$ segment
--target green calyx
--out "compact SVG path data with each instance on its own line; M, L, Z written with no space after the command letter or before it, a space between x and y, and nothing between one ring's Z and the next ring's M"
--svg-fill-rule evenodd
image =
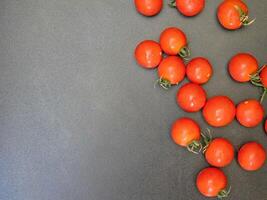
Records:
M219 194L217 196L218 199L222 199L226 198L230 195L231 189L231 185L228 190L225 189L219 192Z
M201 141L203 148L202 153L204 154L206 151L209 145L212 140L212 136L210 132L210 128L209 130L208 128L206 132L202 132L201 134L202 138L201 136Z
M202 148L203 147L201 142L196 140L193 140L187 147L188 151L193 152L191 153L199 154L201 152Z
M172 8L176 8L176 0L170 0L169 4L168 5Z
M188 56L189 58L191 54L189 49L186 45L185 47L182 47L179 53L179 56L184 59L187 60L188 60Z
M171 88L172 85L169 80L165 79L161 77L161 78L157 80L157 82L163 89L168 90L170 88Z
M240 20L242 24L242 25L247 26L251 25L256 19L255 17L253 20L250 20L248 14L242 10L239 6L235 6L235 7L238 11L240 15Z
M261 68L255 73L251 75L250 76L250 82L254 85L258 87L259 87L263 88L263 92L261 96L260 101L262 103L264 99L267 94L267 88L265 88L261 82L260 73L266 66L267 68L267 65L265 65Z

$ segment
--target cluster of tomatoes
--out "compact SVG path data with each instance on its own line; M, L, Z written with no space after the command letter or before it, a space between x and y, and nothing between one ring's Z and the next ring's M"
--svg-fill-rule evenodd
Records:
M267 92L267 65L260 68L257 60L253 55L246 53L239 53L233 56L228 63L228 70L231 77L238 82L250 82L259 87L263 88L263 93L260 101L253 99L248 99L241 102L236 106L232 100L226 96L215 96L208 98L206 92L201 85L207 83L212 76L213 72L213 67L207 58L201 57L192 58L189 62L190 51L188 45L186 34L180 29L175 27L169 27L161 32L159 42L151 40L145 40L139 43L135 50L135 59L140 66L147 69L158 69L158 83L162 88L167 89L180 83L186 76L190 82L183 85L179 88L176 97L177 103L181 109L187 112L197 112L202 110L203 117L207 123L213 127L223 127L228 125L236 118L241 125L247 127L254 127L260 124L264 118L264 109L261 103ZM230 165L235 156L235 149L231 141L225 138L218 138L212 139L210 133L203 134L197 122L190 118L183 117L176 120L171 127L171 137L176 144L187 148L190 152L197 153L203 153L206 160L211 166L200 171L196 180L196 185L200 193L208 197L214 197L223 198L229 196L230 188L227 189L227 177L220 168ZM240 28L243 25L248 25L252 23L248 17L248 8L244 2L240 0L224 0L219 6L217 12L217 16L220 23L224 28L232 30ZM239 164L244 170L253 171L260 169L264 165L266 158L266 151L260 143L256 142L248 142L239 149L237 159ZM171 0L170 6L174 7L185 16L194 16L201 12L204 8L205 0ZM146 16L154 16L160 12L163 4L163 0L135 0L135 5L138 12ZM267 119L264 126L267 133Z

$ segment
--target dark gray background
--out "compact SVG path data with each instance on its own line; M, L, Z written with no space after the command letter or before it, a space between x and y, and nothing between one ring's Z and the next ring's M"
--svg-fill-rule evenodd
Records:
M168 26L176 26L182 28L188 36L193 56L204 56L209 58L214 68L214 74L211 81L204 86L209 96L224 94L232 98L236 103L247 98L257 98L261 92L248 84L240 84L233 82L227 74L226 65L230 57L238 52L251 52L257 57L261 65L267 62L266 53L267 40L266 36L267 0L247 1L252 17L257 17L256 23L249 27L233 32L222 30L215 17L215 12L220 0L207 0L205 11L195 18L184 18L174 9L169 9L165 0L164 8L158 16L151 18L146 18L136 13L131 0L0 0L0 200L167 200L199 200L203 199L195 187L195 178L198 171L207 166L203 158L192 154L174 144L169 137L169 127L175 119L182 116L188 116L198 121L203 129L209 126L202 120L201 113L191 114L182 112L177 106L175 100L177 86L168 91L152 87L157 78L156 71L147 71L137 66L133 57L133 52L137 43L145 39L157 40L161 31ZM232 189L231 200L267 200L267 166L256 172L247 173L239 168L235 160L231 166L224 169ZM210 128L215 136L229 137L237 149L244 142L252 140L260 141L267 149L267 138L263 131L262 125L250 129L242 127L236 121L227 127L218 129ZM264 103L267 109L267 99Z

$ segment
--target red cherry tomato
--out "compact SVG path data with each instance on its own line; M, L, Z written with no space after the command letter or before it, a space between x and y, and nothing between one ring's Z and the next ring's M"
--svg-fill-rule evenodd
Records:
M200 128L198 124L193 120L189 118L178 118L173 124L171 130L171 136L174 142L179 145L185 147L189 145L194 141L198 141L199 140L201 136L200 132Z
M236 110L235 111L235 106L233 102L229 97L223 96L216 96L209 99L203 109L203 115L208 124L215 127L220 127L225 126L231 123L234 119Z
M178 105L184 110L188 112L196 112L200 110L205 105L206 99L206 93L204 89L199 85L194 83L187 83L184 85L178 90L176 98L177 100Z
M160 44L162 49L166 54L171 55L178 55L178 53L181 57L185 57L189 56L189 52L187 46L187 40L186 36L183 31L179 29L174 27L171 27L166 29L161 33L160 38Z
M217 138L213 140L212 140L207 148L205 152L205 157L207 162L211 165L217 167L224 167L230 164L234 158L234 148L230 141L226 139L222 138Z
M180 58L176 56L170 56L163 59L158 68L159 83L163 88L167 89L172 86L170 85L177 84L184 79L185 73L185 66L181 58Z
M161 10L163 6L163 0L134 0L135 4L136 10L140 13L145 16L153 16L159 13Z
M250 142L245 144L240 148L240 149L238 153L238 161L240 166L244 169L248 171L254 171L259 169L264 165L266 158L266 153L262 145L256 142Z
M176 0L175 2L177 10L184 15L189 17L194 16L200 13L204 8L205 4L205 0Z
M209 61L205 58L201 57L199 57L192 59L187 65L186 70L186 74L189 80L192 82L199 84L203 84L209 81L210 78L213 72L212 67Z
M200 171L198 175L196 180L196 184L198 189L201 194L207 197L219 197L222 192L223 194L223 192L227 186L227 178L225 174L220 169L211 167L209 167Z
M263 87L267 88L267 65L265 65L260 73L260 79L263 86Z
M237 119L241 125L245 126L246 127L254 127L261 123L264 117L264 109L262 105L261 105L259 101L252 99L241 102L241 103L238 104L236 114Z
M228 69L230 74L233 79L239 82L246 82L250 81L251 77L250 76L255 73L258 69L258 62L255 57L247 53L239 53L232 57L228 65Z
M138 64L143 67L149 69L154 68L158 66L162 59L162 51L159 44L154 41L150 40L146 40L138 44L135 50L135 57Z
M217 16L220 23L223 27L227 29L232 30L238 29L244 25L248 25L254 22L253 21L249 21L248 16L248 8L246 4L243 1L239 0L224 0L219 6L217 12Z

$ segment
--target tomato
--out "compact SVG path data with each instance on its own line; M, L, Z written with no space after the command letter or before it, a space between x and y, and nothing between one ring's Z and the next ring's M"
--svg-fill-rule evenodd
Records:
M209 81L213 72L212 67L212 66L209 61L205 58L201 57L199 57L192 59L187 65L186 70L186 74L188 78L191 82L199 84L203 84Z
M185 16L192 17L190 16L194 16L200 13L204 8L205 4L205 0L173 0L170 5L174 6L172 7L176 6L177 10Z
M233 79L239 82L246 82L250 81L251 77L251 75L255 73L258 69L258 62L255 57L254 58L251 54L245 53L239 53L234 56L231 59L228 65L228 69L230 74Z
M215 96L211 98L207 100L207 102L203 109L203 115L208 124L215 127L220 127L225 126L229 124L234 120L235 116L235 112L236 112L234 103L233 102L229 97L223 96Z
M240 166L244 169L248 171L254 171L259 169L264 165L266 158L266 153L262 145L256 142L250 142L245 144L240 148L240 149L238 153L238 161Z
M177 100L178 105L184 110L188 112L196 112L200 110L205 105L206 99L206 93L204 89L199 85L194 83L187 83L184 85L178 90L176 98Z
M134 0L135 4L136 10L140 13L145 16L153 16L159 13L161 10L163 6L163 0Z
M250 21L248 17L248 8L246 4L243 1L239 0L224 0L219 6L217 12L217 16L220 23L224 28L231 30L239 29L240 28L244 25L250 25L255 20Z
M172 126L171 131L171 136L174 142L179 145L185 147L189 145L194 141L198 141L200 139L201 135L200 127L199 126L193 119L187 118L183 117L185 118L180 118L175 121Z
M220 169L212 167L208 167L200 171L198 175L197 174L196 184L198 189L201 194L207 197L227 197L228 193L224 190L227 186L227 178L223 171L220 170Z
M242 125L246 127L254 127L261 123L264 117L264 109L263 107L258 100L251 99L242 102L238 104L236 114L237 119L241 125Z
M162 51L159 44L157 42L150 40L146 40L138 44L135 50L135 57L138 64L143 67L149 69L154 68L158 66L162 59Z
M166 54L171 55L179 55L184 58L189 56L190 55L189 51L187 47L187 40L186 36L183 31L179 29L174 27L171 27L166 29L161 33L160 38L160 45L162 49Z
M167 89L171 87L171 85L176 84L177 84L184 79L185 73L185 66L181 58L180 58L176 56L170 56L163 59L158 68L159 83L163 88Z
M216 138L210 142L205 152L205 157L207 162L211 165L217 167L224 167L228 165L233 161L234 157L234 148L232 144L229 140L222 138Z
M262 84L264 88L267 88L267 65L266 65L264 66L263 67L263 68L260 73L260 79Z

